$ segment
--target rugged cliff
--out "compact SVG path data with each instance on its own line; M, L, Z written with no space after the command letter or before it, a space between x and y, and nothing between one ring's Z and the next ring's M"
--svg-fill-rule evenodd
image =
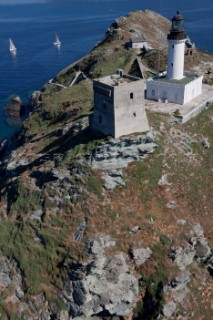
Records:
M3 146L1 162L0 199L0 252L0 299L1 319L61 319L195 319L212 319L213 275L212 239L213 137L212 131L213 111L212 106L185 125L175 124L168 116L147 112L152 130L145 135L133 135L116 140L109 137L93 137L88 126L88 117L93 108L92 79L100 75L110 74L119 68L136 75L141 74L137 58L146 68L146 76L152 69L162 69L166 52L166 38L170 25L166 19L150 11L132 13L118 20L108 29L104 38L86 57L63 70L54 80L33 96L35 110L25 122L16 139ZM211 77L213 57L197 50L192 57L186 57L186 68L206 72L205 81L211 83ZM152 50L139 52L129 49L127 43L132 35L144 35Z

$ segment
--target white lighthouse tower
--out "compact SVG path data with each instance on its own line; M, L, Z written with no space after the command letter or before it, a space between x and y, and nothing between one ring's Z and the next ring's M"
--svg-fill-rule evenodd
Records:
M184 19L182 15L181 16L179 11L178 10L176 14L172 19L172 27L170 32L167 37L168 43L168 57L167 74L167 78L170 79L181 80L184 76L184 63L185 47L185 43L187 39L187 37L184 30L184 23L183 25Z
M178 10L176 14L172 19L172 24L170 32L167 37L168 43L168 54L167 73L163 75L159 75L153 78L148 79L146 83L147 85L146 98L152 100L165 103L173 103L183 105L189 102L196 97L202 93L202 83L203 75L192 74L188 72L184 72L184 66L185 44L187 37L184 28L184 19Z

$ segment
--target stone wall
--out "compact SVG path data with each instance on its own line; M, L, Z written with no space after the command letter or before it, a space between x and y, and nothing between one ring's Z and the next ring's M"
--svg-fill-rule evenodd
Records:
M134 49L144 49L142 48L148 49L148 46L147 42L131 42L131 47Z
M132 133L149 131L149 126L144 107L144 81L139 79L131 79L125 74L124 81L120 80L115 84L111 85L94 80L94 112L92 122L92 131L99 131L106 135L110 135L116 138L124 135L128 135ZM104 80L109 80L107 76Z
M154 81L150 80L151 81L147 81L147 89L146 98L150 100L156 100L156 101L160 100L164 103L166 99L169 102L179 104L184 104L184 85L180 84L171 83L167 82L163 82L155 80Z
M200 76L189 83L185 86L184 99L184 104L190 101L202 93L202 84L203 76Z
M149 131L149 126L147 118L144 107L144 80L139 80L129 83L124 83L114 88L114 93L115 115L115 138L137 132L144 132Z
M167 74L169 79L181 79L183 78L184 66L184 59L185 47L185 43L186 39L180 40L170 40L169 38L168 43L169 46L168 51L168 57Z
M92 118L92 130L95 131L101 132L105 135L109 135L114 136L115 131L114 116L114 88L100 82L94 80L93 86L94 94L94 112Z
M147 89L146 98L150 100L154 100L158 101L159 100L163 102L167 101L169 102L178 104L183 105L195 98L202 93L202 82L203 76L194 79L187 84L175 83L158 81L156 80L148 80L147 83Z

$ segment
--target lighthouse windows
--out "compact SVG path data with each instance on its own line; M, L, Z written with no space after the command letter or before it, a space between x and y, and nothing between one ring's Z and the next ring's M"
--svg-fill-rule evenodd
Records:
M172 46L172 49L174 49L174 43Z
M173 67L173 63L171 63L171 67Z

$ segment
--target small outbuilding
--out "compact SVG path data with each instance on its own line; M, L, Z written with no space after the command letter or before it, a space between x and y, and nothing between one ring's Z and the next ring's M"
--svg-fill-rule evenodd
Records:
M147 41L144 37L140 36L142 37L134 37L130 38L130 47L134 49L148 49L148 46Z
M188 38L186 41L185 46L185 53L186 55L190 55L190 56L194 55L194 54L196 50L195 44L194 42L190 42L192 41Z

